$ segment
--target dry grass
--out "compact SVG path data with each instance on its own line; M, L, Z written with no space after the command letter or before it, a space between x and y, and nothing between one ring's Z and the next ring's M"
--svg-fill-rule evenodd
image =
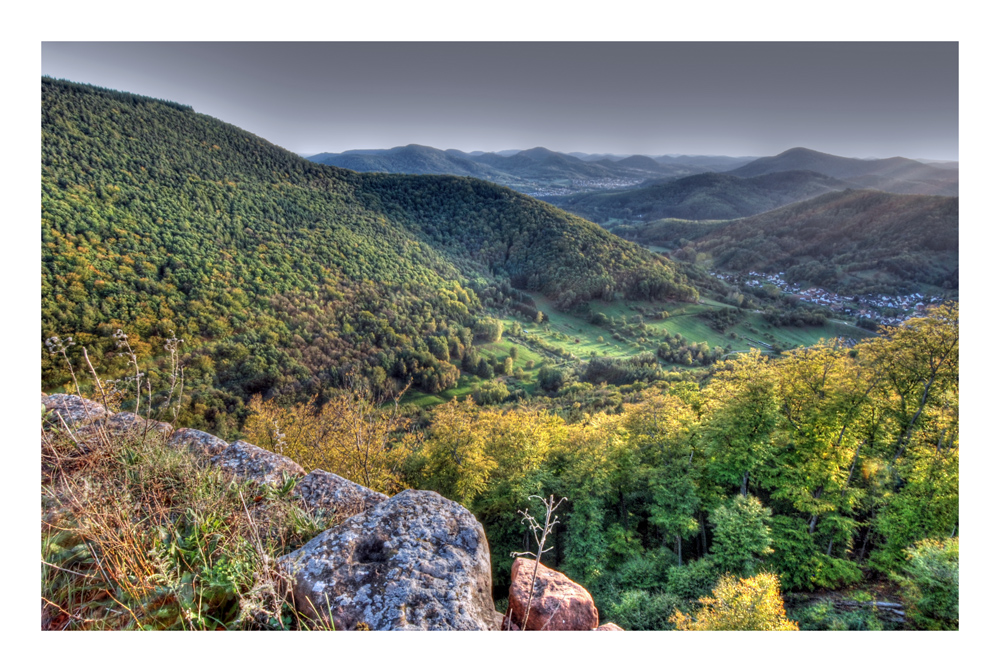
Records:
M41 503L42 629L287 629L301 626L285 602L284 583L275 571L272 559L297 547L334 521L321 521L299 510L291 496L292 480L278 488L228 480L217 471L205 469L190 454L168 448L159 433L140 431L112 436L103 426L70 432L65 427L43 430Z

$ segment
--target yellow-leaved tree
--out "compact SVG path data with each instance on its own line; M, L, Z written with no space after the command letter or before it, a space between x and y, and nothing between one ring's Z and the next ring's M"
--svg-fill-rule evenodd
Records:
M252 413L243 429L248 441L273 452L287 456L308 470L319 469L331 472L379 492L392 495L407 487L400 472L403 461L417 446L419 439L411 430L411 420L400 416L398 401L401 394L390 400L382 399L360 384L336 395L320 408L311 403L282 408L272 401L263 401L259 395L252 398L249 404Z
M799 629L797 623L787 619L780 591L779 577L771 573L763 573L749 578L739 578L728 575L723 576L713 590L713 597L699 600L702 606L690 616L677 610L671 620L677 630L700 631L795 631Z
M453 401L434 408L432 425L422 449L425 457L424 476L432 488L469 507L478 498L478 512L506 510L500 502L514 502L515 507L540 488L538 472L551 450L565 442L566 425L558 416L543 411L524 409L509 411L475 405L470 398L463 402Z

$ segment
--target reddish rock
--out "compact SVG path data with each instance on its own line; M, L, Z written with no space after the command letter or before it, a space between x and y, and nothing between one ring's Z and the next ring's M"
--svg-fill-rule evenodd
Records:
M520 631L520 627L510 619L510 609L508 612L501 617L499 630L504 631Z
M592 597L587 590L561 573L539 564L525 630L594 630L599 624L598 613ZM528 607L528 600L535 560L519 558L513 563L509 599L511 617L516 625L524 623L525 611Z
M608 622L596 628L595 627L595 631L624 631L623 628L612 622Z

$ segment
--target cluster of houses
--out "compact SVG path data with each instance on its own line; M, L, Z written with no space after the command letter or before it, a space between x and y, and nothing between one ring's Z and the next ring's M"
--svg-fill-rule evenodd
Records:
M858 297L857 308L845 310L846 314L868 318L887 325L897 326L910 317L923 314L928 307L941 302L943 298L935 296L927 297L920 293L914 293L907 295L895 296L877 295ZM884 316L884 311L888 309L895 312L895 317Z
M910 317L921 314L931 305L942 302L941 297L934 296L928 297L918 292L898 296L876 295L854 296L848 297L817 287L803 289L796 283L790 283L785 280L783 272L769 274L750 270L745 276L735 276L713 272L712 275L729 283L753 287L760 287L771 283L784 293L791 294L800 300L828 308L832 311L856 318L867 318L884 325L897 326Z
M645 180L633 179L607 178L587 180L570 180L570 186L559 186L537 182L533 182L526 184L510 184L506 185L534 198L549 196L565 196L585 192L632 188L643 182Z
M634 187L641 183L646 179L600 178L602 179L582 180L572 180L571 183L574 189L582 191L601 191L615 189L620 189Z

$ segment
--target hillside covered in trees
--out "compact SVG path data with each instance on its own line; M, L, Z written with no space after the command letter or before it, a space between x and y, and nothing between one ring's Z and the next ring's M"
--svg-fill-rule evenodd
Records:
M706 173L670 180L658 180L636 189L558 197L546 197L547 201L590 220L603 223L611 219L630 221L672 218L695 220L732 219L756 214L832 191L848 188L848 183L811 171L797 170L744 178L728 174Z
M505 188L474 179L361 174L309 162L244 131L179 104L43 78L42 89L42 338L70 335L87 348L103 376L120 377L128 368L116 357L115 331L122 327L142 341L139 359L161 354L168 338L181 339L192 416L218 429L235 426L232 416L253 393L298 398L329 394L353 370L378 384L390 377L432 392L453 386L460 375L451 359L461 359L463 349L497 330L484 309L524 301L521 290L538 291L567 305L595 297L696 299L697 293L673 265L580 219ZM43 388L54 389L69 379L49 358L43 370Z
M845 190L787 206L778 210L713 227L700 236L692 236L688 246L679 257L689 259L709 257L711 265L729 270L742 271L783 272L789 281L816 285L843 292L862 293L921 283L947 288L957 288L958 252L958 198L952 197L891 194L872 190ZM689 226L683 233L692 233Z
M746 178L793 170L813 171L850 182L854 187L871 188L893 193L950 196L958 196L958 186L959 178L957 166L928 164L898 156L884 159L860 159L837 156L797 146L773 157L763 157L731 170L728 174Z
M635 629L668 629L668 618L688 600L707 595L723 573L751 576L766 569L780 576L782 589L792 592L842 589L872 577L905 575L914 545L925 539L958 544L958 308L948 305L850 349L828 344L770 359L756 352L718 365L703 386L685 382L661 384L630 396L619 413L597 412L574 421L525 409L496 410L454 403L437 407L425 441L410 469L411 483L438 491L467 505L486 526L495 559L496 581L503 585L508 550L521 550L524 543L516 512L530 493L551 492L568 499L564 522L554 531L552 561L596 595L601 613ZM939 613L936 628L957 626L957 594L950 617ZM878 619L870 614L851 629L881 629Z

